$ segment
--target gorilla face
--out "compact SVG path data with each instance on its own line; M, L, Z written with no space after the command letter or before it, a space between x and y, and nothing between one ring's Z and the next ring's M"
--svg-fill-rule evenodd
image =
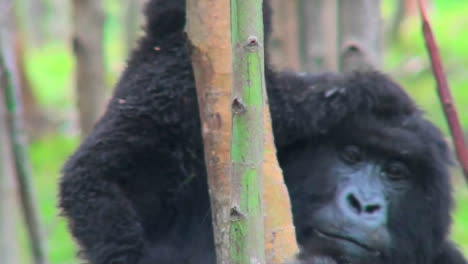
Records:
M431 156L430 146L436 141L426 144L423 136L403 128L399 133L385 136L386 133L396 133L388 126L385 133L380 127L378 133L345 133L350 129L343 127L338 129L339 139L330 133L309 142L300 142L279 154L291 198L298 241L305 257L327 257L333 259L334 263L376 264L381 263L407 263L423 256L420 252L430 251L432 248L421 248L420 241L422 237L430 241L437 241L438 232L445 223L431 212L431 208L442 215L448 214L449 208L438 208L436 200L443 201L446 205L450 204L444 192L438 192L433 189L436 185L445 186L443 172L439 180L433 180L427 161L413 159L425 151ZM373 141L373 134L379 135L381 142ZM430 242L425 245L438 246ZM403 244L406 250L401 250Z
M315 157L310 157L310 150L303 152L304 156L290 164L292 170L300 169L303 173L307 173L302 184L296 184L298 188L292 191L294 209L300 220L296 225L299 236L298 239L303 248L314 255L328 255L335 256L342 260L357 261L364 263L375 263L389 249L390 241L389 231L387 227L389 202L399 202L404 191L408 184L405 180L409 172L402 162L390 160L383 158L371 157L363 148L353 145L345 146L322 146ZM311 171L302 169L311 165L311 160L315 169ZM301 197L295 197L298 192ZM304 205L300 201L307 201Z

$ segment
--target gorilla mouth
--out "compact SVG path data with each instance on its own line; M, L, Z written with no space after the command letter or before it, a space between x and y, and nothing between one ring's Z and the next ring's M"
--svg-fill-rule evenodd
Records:
M370 246L350 237L340 235L326 232L313 228L312 230L314 234L318 237L330 240L339 240L347 242L359 247L377 257L382 255L382 252Z

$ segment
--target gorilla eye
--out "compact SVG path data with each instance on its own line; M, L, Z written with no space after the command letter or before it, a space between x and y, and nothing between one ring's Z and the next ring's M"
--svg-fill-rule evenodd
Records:
M388 164L384 169L384 171L386 175L389 179L397 181L406 179L408 177L409 171L405 164L401 162L395 161L393 161Z
M345 147L342 152L342 158L347 162L353 164L361 162L363 159L363 154L361 150L356 146L352 145Z

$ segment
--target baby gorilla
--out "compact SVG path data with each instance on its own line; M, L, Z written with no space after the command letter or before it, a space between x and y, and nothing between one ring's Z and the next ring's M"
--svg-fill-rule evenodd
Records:
M298 242L302 249L299 262L316 264L461 264L466 262L448 238L451 206L448 150L441 134L422 114L402 89L384 75L373 72L341 76L329 74L313 75L275 72L266 66L267 89L278 156L291 197ZM84 257L92 264L166 264L179 263L208 264L216 262L200 122L188 41L183 32L185 21L185 2L181 0L151 0L148 5L146 34L132 55L103 117L64 167L60 190L60 206L68 219L71 232L80 245ZM269 13L266 7L265 18L268 36Z

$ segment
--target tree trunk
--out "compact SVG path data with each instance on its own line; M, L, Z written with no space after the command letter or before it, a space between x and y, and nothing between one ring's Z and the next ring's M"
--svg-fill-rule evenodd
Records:
M323 28L326 33L323 40L324 46L324 51L325 56L324 61L325 69L328 71L338 71L338 34L339 30L338 19L338 0L328 0L324 2L322 14L326 14L322 18L323 24Z
M10 140L8 135L7 122L7 115L3 96L3 92L0 92L0 217L0 234L2 234L0 237L0 263L7 264L14 264L19 263L18 243L15 224L17 221L15 212L17 207L15 188L13 178L13 162L9 145ZM6 73L2 71L0 66L0 91L4 90L7 84L5 77ZM0 4L0 9L5 10L3 4ZM0 34L0 40L3 38Z
M33 47L42 47L44 43L45 39L45 26L44 28L45 22L45 5L43 0L23 0L22 4L25 10L22 12L25 16L26 27L29 41ZM10 0L13 2L18 2L16 1Z
M205 152L205 159L207 170L209 188L217 258L217 263L224 264L230 263L229 245L229 217L231 185L230 180L230 148L232 121L230 109L231 90L233 82L232 75L232 59L230 17L230 3L226 0L215 1L189 0L187 4L187 30L192 46L192 60L197 90Z
M390 42L394 42L395 41L399 38L403 21L405 17L405 0L397 0L396 2L396 6L391 18L390 27L389 27L386 39Z
M300 9L300 20L302 40L302 71L310 72L338 71L338 33L339 29L338 20L338 0L302 0Z
M70 37L71 23L70 12L71 14L71 5L70 1L58 0L48 0L48 17L46 25L47 33L47 41L57 41L64 42L69 41Z
M28 138L37 138L41 136L47 129L50 124L46 118L40 107L33 90L32 85L29 79L26 71L25 58L25 51L24 42L20 32L16 31L11 34L14 34L15 57L16 61L15 64L17 67L16 71L18 72L24 111L25 128L28 136Z
M264 227L265 225L265 255L267 264L281 264L288 263L299 253L299 249L296 240L295 228L292 221L293 218L291 205L288 190L284 182L282 171L277 160L276 150L272 130L270 113L267 103L264 110L264 137L265 147L263 169L264 178L263 191L263 195L265 218Z
M76 93L78 101L78 107L80 124L82 136L86 136L90 131L101 114L104 107L105 82L103 77L105 76L103 54L103 23L104 17L102 9L102 1L96 0L73 0L73 21L74 27L73 48L76 59Z
M297 251L288 196L276 158L269 115L265 102L263 54L263 43L261 5L261 1L232 1L232 11L229 0L219 1L199 0L188 2L188 22L187 29L192 45L192 56L202 123L205 152L218 263L260 263L283 264L285 258L292 258ZM267 229L263 238L262 194L265 199L264 204L266 215L264 225ZM264 185L272 188L261 193L261 180L262 170L266 177ZM264 243L268 245L265 253L263 251ZM233 33L231 42L231 23ZM237 232L241 228L244 232ZM277 241L274 234L278 234ZM279 199L283 200L276 204Z
M298 71L301 66L300 54L298 19L297 15L298 5L297 0L271 0L272 10L273 10L272 25L273 30L269 45L270 49L269 53L272 65L279 69L284 69Z
M19 26L19 20L16 12L17 8L16 1L10 4L11 11L7 12L5 18L8 22L8 33L11 38L12 43L14 47L14 57L15 61L14 66L17 68L13 70L19 75L19 85L21 89L24 113L24 117L26 125L26 130L29 137L38 137L45 131L47 124L45 117L40 108L35 96L34 95L31 83L26 72L25 57L25 48L24 35Z
M13 70L17 69L15 62L12 34L4 29L0 31L0 70L3 74L4 84L1 88L3 103L6 107L6 114L7 125L10 147L13 153L14 171L18 184L22 204L22 208L28 231L33 258L35 264L45 264L47 257L42 242L38 211L35 203L36 201L33 189L31 183L31 170L27 153L22 118L20 99L20 85L18 73Z
M325 46L324 42L325 38L324 17L325 17L323 10L326 1L322 0L302 0L300 8L301 15L299 16L301 21L300 25L301 29L300 32L303 37L301 51L302 49L302 70L309 72L321 72L326 70L325 65Z
M323 71L334 71L349 72L357 70L363 70L380 67L382 50L381 31L380 4L380 0L357 0L353 1L337 0L303 0L301 4L301 18L303 41L303 70L310 72Z
M18 205L15 198L16 198L15 188L13 178L13 173L11 156L11 152L8 144L9 140L7 134L4 109L0 109L0 115L3 115L0 119L0 216L0 234L2 234L0 238L0 263L7 264L14 264L19 263L18 241L16 232L15 231L17 227L16 225L17 221L16 209ZM0 100L2 99L0 95Z
M16 227L15 223L17 222L15 218L16 216L15 212L18 205L16 202L15 197L11 153L9 146L9 139L7 133L5 116L6 117L5 109L3 108L3 104L0 104L0 216L0 232L2 235L0 239L0 263L9 264L15 264L19 262L17 249L18 247L17 235L15 231ZM0 80L0 85L3 89L4 85L3 80ZM0 100L3 99L0 93Z
M13 178L13 162L11 149L9 144L10 140L7 127L7 114L4 102L3 91L6 89L7 83L5 67L0 66L0 217L0 234L3 234L0 238L0 263L11 264L15 264L19 262L18 242L15 230L17 219L15 219L16 214L13 213L18 206L16 202L16 197ZM0 24L4 28L0 27L0 47L3 47L2 42L8 41L12 22L13 7L12 3L6 0L0 0L0 10L4 11L2 18L0 15ZM4 52L0 49L0 56Z
M339 68L341 72L351 72L357 70L364 70L368 69L379 68L381 64L382 48L382 40L381 28L382 26L380 14L380 0L357 0L351 1L341 0L339 3L339 45L340 49Z
M142 22L142 18L141 13L143 5L147 1L143 0L126 0L126 7L124 10L124 18L125 36L126 50L128 55L132 51L135 46L138 35Z

